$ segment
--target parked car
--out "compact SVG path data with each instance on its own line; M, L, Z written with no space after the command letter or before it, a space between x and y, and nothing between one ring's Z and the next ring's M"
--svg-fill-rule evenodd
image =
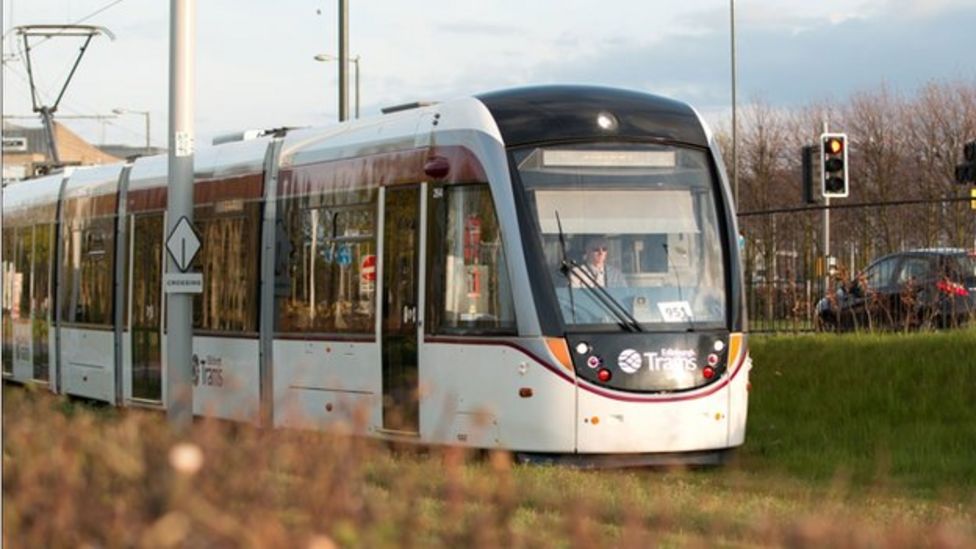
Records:
M915 329L923 327L947 327L961 325L976 316L976 252L959 249L941 248L916 250L894 253L877 259L861 273L845 284L839 285L834 295L824 297L817 305L817 322L820 328L827 331L842 331L858 329Z

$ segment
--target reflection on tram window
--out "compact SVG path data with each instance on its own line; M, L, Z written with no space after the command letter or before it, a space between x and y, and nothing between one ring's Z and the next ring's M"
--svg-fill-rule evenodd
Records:
M429 315L431 319L428 325L433 333L456 334L497 333L514 333L516 324L511 290L500 231L489 188L486 184L436 187L431 192L429 237L431 254L430 265Z
M16 232L17 237L16 250L16 262L17 292L15 296L17 303L15 310L15 315L22 320L30 319L31 310L30 295L31 270L33 239L33 227L19 227Z
M33 378L40 380L47 380L49 373L49 347L48 343L50 306L50 281L54 224L39 224L34 227L33 246L32 287L31 301L34 312L32 322L33 364Z
M63 232L65 251L63 259L64 282L61 287L62 319L67 323L108 326L112 325L114 249L114 231L115 219L110 217L88 218L79 217L66 225Z
M276 267L276 290L278 313L276 331L283 332L341 333L371 333L375 327L376 245L375 233L377 193L373 190L365 194L333 193L292 198L280 200L283 223L277 230L277 251L282 260ZM367 202L350 202L350 198L362 201Z
M13 336L12 313L14 306L14 285L16 269L13 255L16 229L8 226L3 228L2 235L2 333L2 371L8 373L12 373L13 349Z
M219 332L258 333L258 279L259 269L260 203L254 202L245 204L240 208L221 208L210 205L196 208L194 213L196 225L200 233L202 246L194 262L194 271L203 273L203 292L194 296L194 328L204 331Z

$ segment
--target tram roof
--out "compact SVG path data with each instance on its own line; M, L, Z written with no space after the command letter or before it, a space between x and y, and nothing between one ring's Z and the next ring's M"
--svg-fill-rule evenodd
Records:
M616 138L623 139L658 139L708 147L708 138L698 115L688 104L671 99L641 92L594 86L553 85L508 89L475 96L485 104L496 121L506 145L517 146L543 142ZM597 116L608 112L618 121L614 128L604 130L597 125Z
M55 205L58 199L61 184L66 175L62 171L54 174L48 175L33 179L20 181L10 184L3 188L3 226L9 226L21 223L21 213L39 207L45 209L46 213L37 216L46 222L53 222L55 215Z

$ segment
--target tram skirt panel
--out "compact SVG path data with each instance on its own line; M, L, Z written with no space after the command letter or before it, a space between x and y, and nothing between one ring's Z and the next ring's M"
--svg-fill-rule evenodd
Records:
M96 330L66 327L61 329L61 354L63 393L97 400L115 404L115 333L110 330Z

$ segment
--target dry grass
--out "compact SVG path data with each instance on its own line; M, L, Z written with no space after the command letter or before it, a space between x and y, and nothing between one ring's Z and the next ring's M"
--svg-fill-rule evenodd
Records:
M3 547L424 547L494 547L804 546L976 547L976 501L930 501L877 489L857 489L841 479L822 485L783 478L774 480L744 464L706 471L591 471L514 465L508 453L475 454L456 449L393 448L373 441L333 434L290 431L265 431L215 421L198 421L187 436L177 439L159 413L94 409L33 391L5 387L3 409Z

